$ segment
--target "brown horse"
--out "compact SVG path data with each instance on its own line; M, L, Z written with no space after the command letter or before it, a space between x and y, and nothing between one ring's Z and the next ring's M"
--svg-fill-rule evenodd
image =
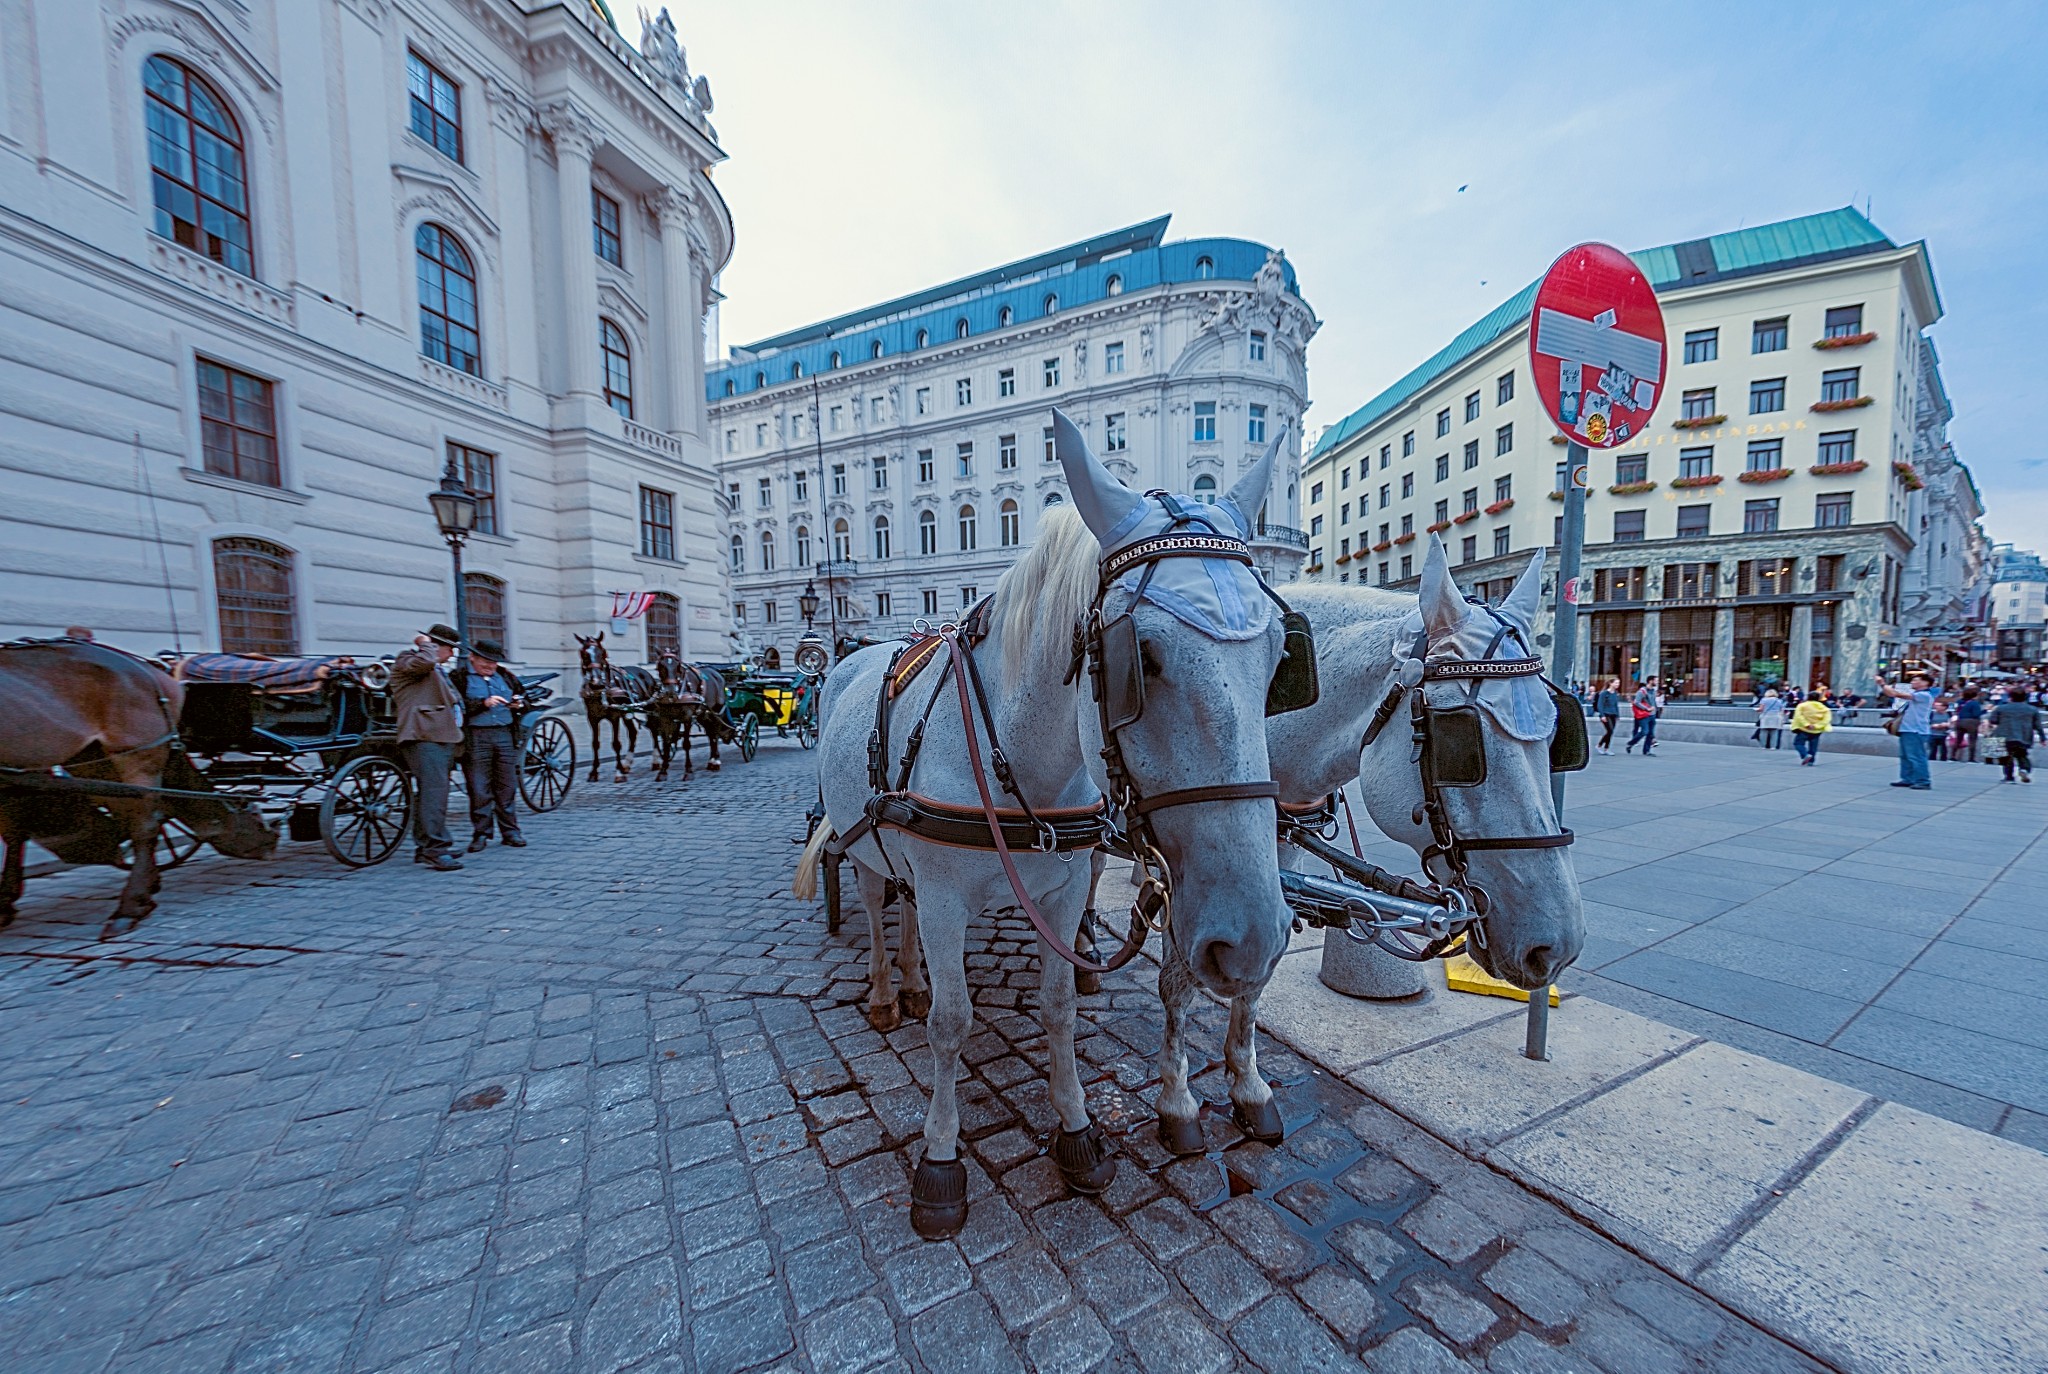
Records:
M578 643L581 677L580 695L592 737L591 782L599 781L602 750L601 725L608 720L611 725L616 782L624 782L630 774L632 755L637 749L638 717L655 694L658 685L653 675L642 668L613 666L604 645L604 631L592 636L574 635ZM621 726L625 737L621 743Z
M159 666L105 646L70 639L0 645L0 767L28 771L1 800L0 927L10 923L23 887L23 850L30 839L42 840L61 856L78 862L121 863L120 841L128 844L129 875L116 910L100 932L103 939L140 922L152 909L159 882L155 844L164 813L177 814L199 836L243 857L259 857L274 848L277 837L252 814L189 798L171 801L148 795L81 795L34 786L60 766L69 777L145 787L204 788L204 781L175 745L184 689Z

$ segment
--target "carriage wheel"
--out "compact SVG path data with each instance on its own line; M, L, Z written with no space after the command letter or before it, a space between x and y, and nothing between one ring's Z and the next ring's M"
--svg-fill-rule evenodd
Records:
M528 735L521 757L520 792L528 807L535 812L551 811L560 805L572 785L576 768L576 750L573 736L559 718L548 717L538 721Z
M177 867L196 855L205 846L205 841L195 834L187 824L177 818L166 816L161 821L156 849L156 862L160 869Z
M759 740L759 718L751 711L743 717L738 733L739 747L743 761L751 762L757 753Z
M319 808L321 837L329 852L346 866L363 867L381 863L393 853L407 833L414 803L410 781L403 769L385 757L368 753L346 764L333 778Z
M802 748L806 750L813 748L817 738L815 726L810 716L806 715L798 719L797 726L797 737Z

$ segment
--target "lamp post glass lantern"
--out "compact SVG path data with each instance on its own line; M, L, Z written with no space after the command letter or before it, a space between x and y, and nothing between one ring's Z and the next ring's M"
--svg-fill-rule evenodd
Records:
M807 579L806 586L798 598L800 612L805 620L807 633L812 629L812 623L819 606L819 599L813 579Z
M455 625L465 644L469 641L467 602L462 563L462 549L476 525L479 505L477 498L465 487L452 454L448 458L438 488L428 494L428 501L440 532L450 549L453 568Z

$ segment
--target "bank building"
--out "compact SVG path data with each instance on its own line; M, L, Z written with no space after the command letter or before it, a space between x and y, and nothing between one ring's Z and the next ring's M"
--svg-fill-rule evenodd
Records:
M1766 681L1871 692L1875 672L1916 659L1958 672L1981 633L1990 566L1976 487L1945 436L1951 412L1930 330L1943 313L1926 245L1894 243L1857 210L1847 208L1633 253L1658 295L1666 326L1666 388L1650 429L1616 449L1591 453L1576 680L1659 678L1684 699L1730 701ZM1534 282L1318 437L1303 467L1309 579L1413 590L1426 537L1444 537L1461 587L1495 600L1538 548L1554 549L1561 532L1565 450L1530 381L1527 332Z
M947 620L975 601L1030 544L1043 511L1067 499L1048 426L1055 405L1076 421L1104 463L1135 491L1159 487L1214 501L1284 428L1283 457L1252 543L1255 559L1278 582L1296 579L1308 552L1294 473L1307 394L1306 346L1319 326L1284 255L1261 244L1228 237L1168 241L1165 216L735 348L704 379L720 476L733 616L742 651L776 650L786 664L804 627L799 608L811 590L820 635L887 638L922 620Z

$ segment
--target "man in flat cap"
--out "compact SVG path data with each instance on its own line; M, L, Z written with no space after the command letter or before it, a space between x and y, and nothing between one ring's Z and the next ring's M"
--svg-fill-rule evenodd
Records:
M516 807L520 751L514 703L524 690L520 681L504 666L505 650L500 642L480 636L469 645L468 661L452 670L449 678L462 701L466 735L464 763L473 833L469 853L484 851L496 829L504 846L525 847Z
M463 738L460 698L441 666L451 658L461 639L457 630L438 622L414 638L414 647L396 657L390 672L390 687L398 726L397 741L418 789L413 820L416 861L439 871L457 871L464 866L452 856L446 814L454 755Z

